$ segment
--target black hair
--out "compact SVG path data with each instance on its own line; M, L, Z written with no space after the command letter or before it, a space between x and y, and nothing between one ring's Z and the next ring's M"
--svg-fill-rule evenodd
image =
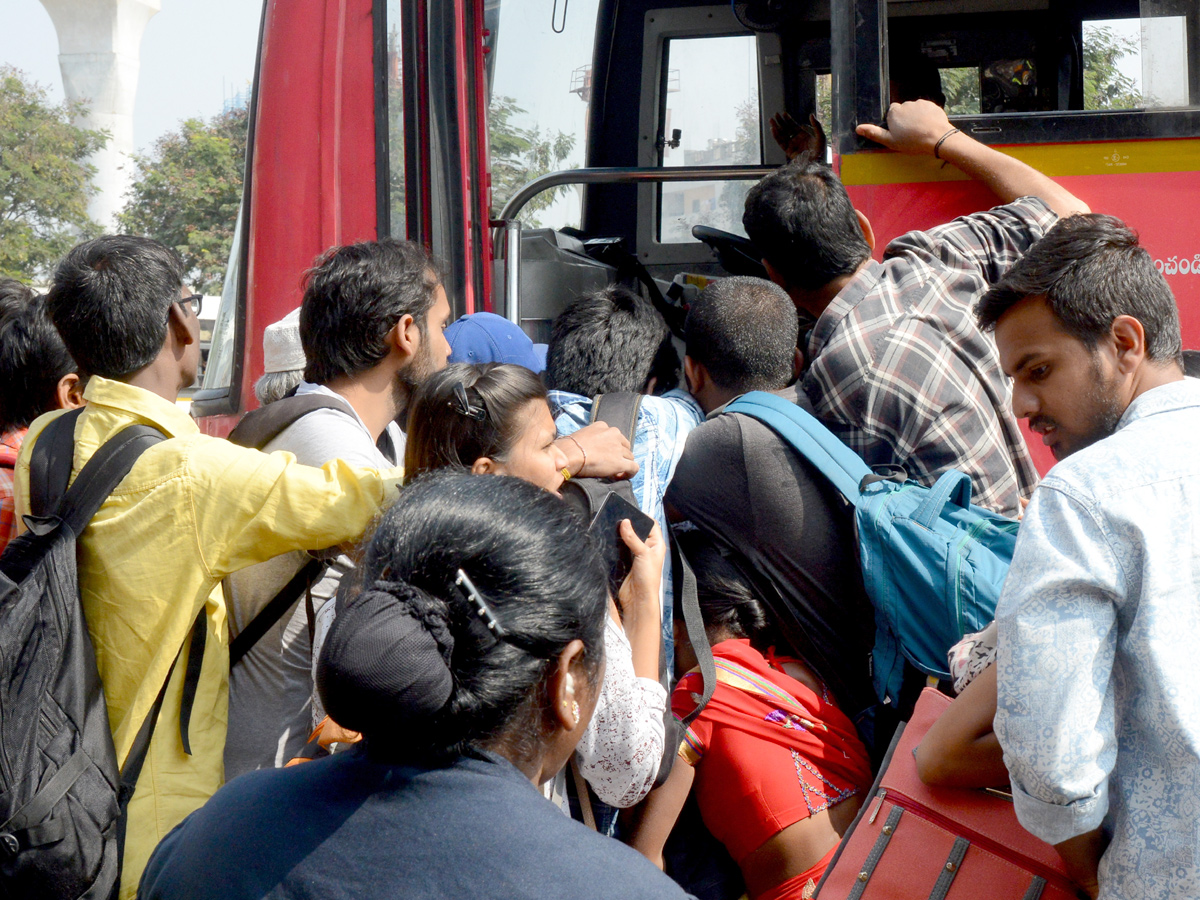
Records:
M521 365L491 363L477 365L459 363L450 365L426 379L418 386L410 404L406 432L404 468L408 477L447 467L469 469L481 456L503 461L522 434L520 413L529 402L547 399L546 388L535 374ZM456 397L456 389L460 384L466 404Z
M404 315L412 315L423 339L427 336L427 316L435 301L437 288L443 283L439 267L420 244L390 238L333 248L320 257L313 268L306 273L299 323L299 334L306 359L305 380L324 385L340 376L353 377L377 365L388 353L387 335Z
M799 328L796 309L788 295L779 286L763 279L746 276L734 276L720 279L708 285L691 305L684 326L686 353L693 361L704 365L716 385L740 393L752 390L775 390L785 387L794 377L795 351Z
M0 386L0 434L26 427L39 416L58 407L57 387L62 378L75 372L77 367L47 313L44 298L34 295L28 288L12 279L0 279Z
M776 643L769 613L750 582L730 558L735 552L724 548L701 530L675 531L673 537L696 575L698 604L705 627L711 636L721 631L727 632L737 638L748 638L756 648L764 650ZM675 592L675 617L682 622L681 592Z
M642 391L652 377L656 379L655 391L661 393L678 386L680 362L665 321L650 301L620 285L612 285L603 290L581 296L555 318L547 352L545 377L548 387L591 397L605 393Z
M570 641L583 641L583 670L594 690L599 690L607 599L607 570L575 514L558 499L521 479L439 472L408 483L371 538L357 574L338 594L338 614L318 662L317 685L328 712L340 725L363 732L370 750L417 759L443 759L503 739L527 752L534 751L553 721L547 680ZM478 605L455 584L459 570L466 574L505 636L499 639L487 629Z
M992 331L1005 313L1027 297L1044 297L1063 329L1091 350L1110 332L1114 318L1125 314L1138 320L1144 329L1147 359L1181 364L1182 343L1177 305L1170 289L1147 251L1140 246L1137 234L1118 218L1097 214L1080 214L1059 220L978 302L974 310L981 328Z
M1184 350L1182 354L1182 361L1185 373L1188 376L1200 378L1200 351L1194 350Z
M866 240L846 190L834 172L822 162L810 161L804 155L767 176L753 187L746 197L743 224L747 234L762 254L794 289L819 290L837 277L851 274L870 257L871 249Z
M148 238L126 235L106 235L73 247L55 269L46 301L50 317L82 373L120 380L153 363L166 341L170 305L179 301L185 272L184 262L176 251Z

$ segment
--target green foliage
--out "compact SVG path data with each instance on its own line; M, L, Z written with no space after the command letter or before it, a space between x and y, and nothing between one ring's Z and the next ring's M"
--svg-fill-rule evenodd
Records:
M949 115L979 115L981 111L981 93L980 72L978 67L960 67L956 68L941 68L939 72L942 90L946 98L945 112Z
M179 131L160 136L150 154L134 156L136 171L127 204L119 219L123 231L150 237L176 249L185 259L193 289L203 293L219 293L228 263L244 178L248 117L248 109L233 109L205 121L195 118L182 121Z
M1119 35L1109 26L1087 26L1084 34L1083 51L1084 110L1134 109L1144 105L1136 80L1118 69L1119 62L1127 56L1139 53L1139 41L1130 35Z
M489 107L488 124L491 164L493 216L497 215L508 200L524 185L541 176L560 169L575 147L575 136L560 132L542 134L537 127L526 129L517 126L512 119L527 112L512 97L494 95ZM540 224L536 214L552 205L556 198L573 188L566 185L540 193L524 207L519 217L525 224L536 227Z
M50 104L46 89L27 79L24 73L10 66L0 66L0 274L26 281L43 274L77 241L96 234L98 227L87 215L87 202L95 192L90 180L96 169L87 162L87 157L107 144L108 134L76 128L70 120L86 111L77 104Z

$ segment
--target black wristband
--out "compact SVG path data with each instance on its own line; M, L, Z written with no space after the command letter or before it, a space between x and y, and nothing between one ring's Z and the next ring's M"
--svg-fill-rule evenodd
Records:
M933 152L935 159L942 159L939 155L939 149L946 139L957 133L961 133L960 128L954 127L945 133L935 144Z

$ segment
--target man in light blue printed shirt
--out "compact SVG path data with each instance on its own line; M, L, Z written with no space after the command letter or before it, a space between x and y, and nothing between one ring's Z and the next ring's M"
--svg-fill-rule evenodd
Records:
M657 520L664 535L670 535L662 501L690 431L704 420L704 413L690 394L677 388L680 363L665 322L649 301L618 285L580 298L556 318L547 354L546 383L550 390L549 399L560 437L572 434L589 423L595 395L627 391L643 394L632 442L633 457L639 468L630 485L641 510ZM669 555L664 566L663 635L669 663L672 645L672 576Z
M1076 878L1094 898L1200 898L1200 680L1196 676L1195 636L1200 633L1200 382L1183 376L1178 315L1172 293L1133 233L1113 217L1090 215L1063 219L980 301L977 311L982 327L994 329L1003 369L1013 380L1013 408L1061 459L1039 486L1025 515L1010 573L998 605L998 703L994 726L1011 778L1016 813L1024 828L1056 846Z

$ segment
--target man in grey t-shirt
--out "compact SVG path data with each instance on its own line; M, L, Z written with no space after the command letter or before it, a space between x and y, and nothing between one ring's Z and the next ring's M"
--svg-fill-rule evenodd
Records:
M450 349L442 334L451 312L436 266L421 247L408 242L386 240L335 248L309 273L300 312L299 329L306 365L296 396L323 395L338 405L308 412L264 446L265 451L290 451L302 463L317 467L337 458L351 465L385 469L399 464L404 438L394 421L406 407L411 390L426 376L444 367ZM254 769L283 765L303 747L313 726L310 623L307 605L303 597L258 641L231 671L228 739L225 752L226 779ZM295 552L236 573L227 580L231 632L235 637L309 560L308 555ZM321 580L310 591L315 616L336 593L341 577L353 568L353 561L343 553L333 559Z

